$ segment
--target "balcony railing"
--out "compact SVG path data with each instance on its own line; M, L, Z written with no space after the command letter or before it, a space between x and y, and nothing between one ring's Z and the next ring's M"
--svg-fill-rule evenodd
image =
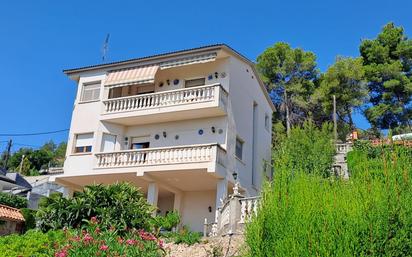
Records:
M116 98L103 101L104 105L104 113L113 113L120 112L141 110L153 108L164 107L187 104L214 101L218 94L218 90L222 90L226 93L219 83L210 85L174 90L126 97Z
M200 145L180 146L156 148L152 148L132 150L127 150L115 152L101 153L96 154L97 160L97 168L106 168L129 167L152 165L175 164L188 163L216 161L223 166L225 165L223 155L225 154L225 150L221 148L218 144L207 144L205 145Z

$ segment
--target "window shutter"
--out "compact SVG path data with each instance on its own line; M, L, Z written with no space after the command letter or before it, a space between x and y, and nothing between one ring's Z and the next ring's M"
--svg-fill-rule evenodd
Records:
M88 133L86 134L78 134L76 138L76 147L92 146L93 142L93 133Z

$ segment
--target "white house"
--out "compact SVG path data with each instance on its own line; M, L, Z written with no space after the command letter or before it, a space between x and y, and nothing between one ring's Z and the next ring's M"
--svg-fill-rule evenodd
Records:
M77 94L74 105L63 174L54 178L57 182L75 191L88 184L101 183L107 184L124 181L134 184L142 190L150 203L158 207L158 214L163 215L168 211L176 210L182 215L182 222L194 230L201 231L204 219L214 220L216 210L227 195L231 193L236 176L243 194L251 196L258 194L264 174L264 163L271 160L271 119L274 108L262 82L259 78L253 63L227 45L219 44L134 59L66 70L65 74L77 84Z

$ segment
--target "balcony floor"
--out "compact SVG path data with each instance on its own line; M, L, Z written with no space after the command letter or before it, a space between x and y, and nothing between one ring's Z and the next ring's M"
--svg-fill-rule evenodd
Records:
M146 173L140 176L136 172L104 174L80 175L76 175L72 176L63 174L55 177L55 182L62 185L70 188L76 191L82 190L84 186L96 184L111 184L119 182L127 182L132 184L141 189L143 193L147 192L148 185L152 182L158 183L160 189L171 188L181 191L199 191L216 190L216 184L219 178L215 173L211 173L206 170L199 169L197 170L187 170L183 171L179 170L173 171L154 171Z

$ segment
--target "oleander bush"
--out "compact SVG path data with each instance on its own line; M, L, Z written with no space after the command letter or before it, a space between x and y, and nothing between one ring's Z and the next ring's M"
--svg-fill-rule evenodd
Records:
M165 251L163 247L163 241L152 234L142 229L129 229L126 231L120 231L113 227L107 228L104 221L102 224L96 217L92 217L91 220L86 222L87 225L83 225L83 228L74 230L64 229L65 241L56 247L54 254L55 257L72 257L109 256L152 257L158 257L165 256Z
M258 214L246 228L246 240L248 247L248 256L392 256L412 256L412 187L411 183L412 167L412 156L410 150L403 147L392 146L379 149L357 148L348 155L348 161L351 178L347 181L323 176L323 168L312 166L314 170L307 171L302 169L290 170L288 163L277 166L273 182L266 182L263 190L261 206ZM278 153L274 155L294 163L301 161ZM306 155L302 154L301 159L306 159ZM296 151L303 152L302 148Z
M7 193L4 192L0 192L0 204L6 205L12 207L20 209L21 208L26 208L27 206L27 199L23 197Z
M38 257L46 257L53 256L53 249L64 241L64 235L63 231L49 231L46 233L42 233L41 231L31 230L24 233L26 234L20 235L16 234L5 236L0 237L0 257L15 257L20 256L25 257L29 257L33 256Z
M124 231L128 228L142 229L151 230L151 221L154 208L148 204L142 193L134 186L127 183L120 183L111 185L96 185L86 186L83 192L78 193L68 200L60 195L54 195L43 200L37 213L37 220L39 228L43 231L51 229L60 229L64 227L74 228L81 227L88 220L92 217L96 217L104 222L102 225L107 227L114 226L120 231Z

